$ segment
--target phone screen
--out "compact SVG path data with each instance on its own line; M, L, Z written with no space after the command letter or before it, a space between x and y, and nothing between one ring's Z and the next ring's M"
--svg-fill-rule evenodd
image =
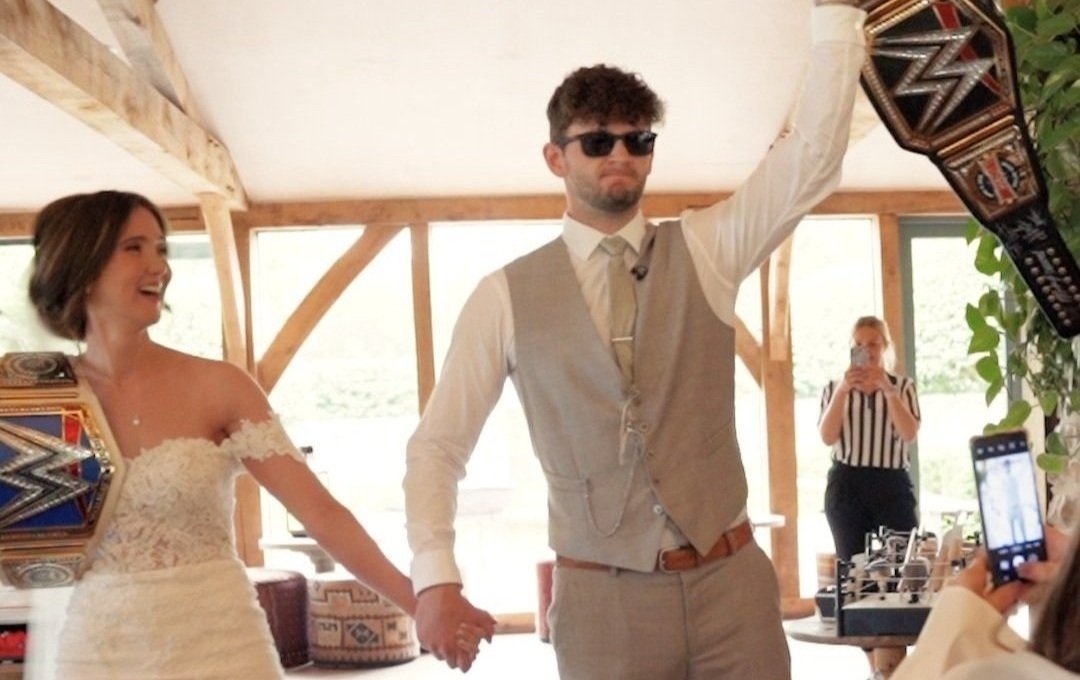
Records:
M1026 561L1046 560L1042 518L1036 486L1035 469L1024 432L1010 432L972 438L971 444L984 538L994 582L998 585L1019 579L1016 567Z
M850 362L852 366L864 366L868 363L869 357L868 350L864 347L852 347L850 354Z

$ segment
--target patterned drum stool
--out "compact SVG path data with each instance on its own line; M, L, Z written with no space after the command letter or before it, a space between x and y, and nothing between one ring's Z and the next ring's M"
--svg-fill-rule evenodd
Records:
M419 656L420 648L416 635L414 621L400 609L347 575L326 574L313 576L308 582L309 607L308 622L308 635L311 660L318 666L339 667L359 667L393 665L413 660Z
M271 633L283 667L288 668L304 664L309 661L307 626L308 596L307 584L303 575L298 572L257 568L247 568L248 577L254 586L261 606L266 613Z

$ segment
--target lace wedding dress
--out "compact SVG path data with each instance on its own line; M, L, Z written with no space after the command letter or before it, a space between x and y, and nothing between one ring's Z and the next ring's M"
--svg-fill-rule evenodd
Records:
M287 455L303 460L275 418L256 424L248 423L221 444L201 439L171 439L127 461L127 473L116 510L91 567L74 588L58 647L56 677L64 680L197 678L202 679L245 679L282 678L282 672L265 617L234 548L232 525L235 477L242 469L241 459Z

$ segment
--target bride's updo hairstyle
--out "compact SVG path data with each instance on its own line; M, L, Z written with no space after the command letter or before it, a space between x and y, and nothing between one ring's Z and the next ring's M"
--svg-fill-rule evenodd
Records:
M53 201L40 211L34 221L33 234L34 258L28 293L39 317L48 329L61 337L76 340L85 339L87 321L86 302L89 291L100 275L116 248L123 228L135 208L144 207L154 215L164 234L167 230L167 222L158 207L141 195L117 191L103 191L91 194L76 194Z

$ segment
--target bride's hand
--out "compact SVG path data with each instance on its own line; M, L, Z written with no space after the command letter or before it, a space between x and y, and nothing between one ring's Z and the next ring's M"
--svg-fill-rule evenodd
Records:
M458 627L456 634L457 647L469 657L469 663L463 667L468 668L479 654L479 648L480 642L486 637L483 629L465 622L462 622Z

